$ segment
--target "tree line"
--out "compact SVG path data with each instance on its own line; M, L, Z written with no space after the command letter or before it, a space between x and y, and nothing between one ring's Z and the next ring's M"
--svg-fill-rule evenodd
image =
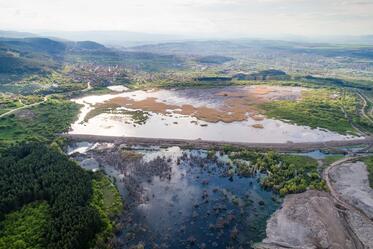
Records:
M96 209L90 205L90 201L92 194L92 173L85 171L64 155L52 149L45 145L37 143L30 143L11 148L3 153L0 159L0 221L4 220L5 214L21 209L25 205L37 201L46 201L49 206L50 218L44 232L45 236L45 248L51 248L71 249L74 248L88 248L95 235L102 229L102 223L99 215Z

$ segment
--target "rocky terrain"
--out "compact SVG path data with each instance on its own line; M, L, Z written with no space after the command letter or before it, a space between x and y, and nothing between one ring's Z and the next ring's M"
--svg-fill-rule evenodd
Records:
M284 201L283 207L276 212L267 223L267 237L261 244L257 245L257 249L288 248L333 248L338 249L347 248L355 248L353 238L345 228L345 224L341 215L337 210L334 205L333 199L330 194L323 192L310 190L300 194L295 194L287 196Z
M373 242L371 238L373 234L373 191L369 185L367 168L363 162L349 162L352 158L346 158L332 164L324 171L324 177L330 190L330 193L309 190L304 193L287 196L284 200L283 207L276 212L267 223L267 238L261 243L256 246L260 249L302 248L373 248Z
M331 169L329 174L334 185L334 187L338 194L346 201L350 204L353 205L362 211L371 219L373 219L373 189L369 187L368 172L366 166L363 162L356 162L352 163L345 163Z

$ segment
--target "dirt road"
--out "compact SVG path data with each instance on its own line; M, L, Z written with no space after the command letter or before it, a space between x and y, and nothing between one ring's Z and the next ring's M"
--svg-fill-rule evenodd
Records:
M361 110L363 116L372 123L373 123L373 121L371 117L365 112L367 111L365 111L368 105L368 101L366 97L366 96L359 92L357 92L357 93L362 100L363 102L363 106ZM373 110L372 108L371 112Z
M359 213L367 219L370 220L366 213L356 207L352 205L351 205L345 201L343 199L340 195L335 189L332 182L329 174L332 169L341 165L344 163L353 161L359 159L359 157L348 157L341 159L333 163L323 171L323 179L325 180L328 187L332 196L337 200L337 202L345 207L355 211Z
M0 115L0 118L7 116L20 110L25 109L36 106L47 101L47 97L45 96L43 100L44 101L42 101L28 105L25 105L21 107L14 109Z
M373 226L373 222L370 218L368 214L361 209L345 201L343 197L338 192L334 186L330 176L330 172L335 168L341 166L342 164L356 160L360 159L357 155L356 157L350 157L344 158L333 163L323 171L323 178L326 182L332 196L335 200L337 207L342 210L346 215L344 219L347 225L347 229L351 232L350 233L354 238L355 242L359 242L363 245L367 246L370 248L366 241L362 242L366 239L363 234L363 239L361 240L359 235L356 232L356 225L351 224L355 222L351 219L353 213L357 214L364 224L369 226ZM360 243L355 243L356 246ZM350 216L350 218L347 217Z
M373 137L368 137L361 139L334 141L323 142L287 143L254 143L232 142L216 141L198 140L172 139L152 138L132 137L110 136L102 136L79 134L62 134L62 136L74 141L101 142L106 142L131 145L136 145L149 146L151 145L165 147L177 146L185 148L185 147L189 147L205 149L214 148L223 148L227 146L233 146L238 148L242 148L270 150L276 150L282 152L288 152L307 151L348 146L365 145L373 145Z

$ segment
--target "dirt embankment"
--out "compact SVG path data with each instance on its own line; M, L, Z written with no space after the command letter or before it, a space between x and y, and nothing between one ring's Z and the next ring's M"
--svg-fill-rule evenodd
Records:
M335 207L333 199L329 193L310 190L300 194L288 195L284 201L283 207L277 211L270 219L267 224L267 238L260 244L256 246L257 249L290 248L300 248L304 249L319 248L344 249L361 248L356 245L355 239L348 231L343 219L338 211Z
M357 161L359 162L343 162L339 164L333 165L330 168L328 172L329 179L327 179L329 187L335 199L340 203L346 207L346 213L345 218L351 229L364 246L364 248L373 248L373 242L372 238L373 234L373 191L370 187L368 179L368 173L365 163Z
M373 191L369 185L367 168L363 162L349 162L357 159L355 158L344 158L330 165L324 172L324 177L331 192L329 193L314 191L308 191L301 194L291 195L285 198L283 208L277 211L267 223L267 238L256 247L262 249L285 248L339 248L343 249L356 248L373 248Z
M293 143L290 142L286 143L254 143L236 142L214 141L203 140L197 139L198 140L175 139L150 138L136 137L110 136L89 135L81 134L60 134L64 137L74 141L101 142L107 142L119 144L137 145L146 146L155 146L168 147L177 146L185 148L190 147L203 149L218 148L223 148L228 145L240 148L254 149L271 150L276 150L282 152L305 152L317 149L324 149L358 145L373 145L373 137L367 137L363 139L347 140L323 142L315 142Z
M355 162L347 163L347 162L342 164L337 167L332 168L329 173L334 188L339 195L346 201L351 205L352 205L364 212L372 221L373 219L373 190L369 184L368 173L366 165L362 162Z

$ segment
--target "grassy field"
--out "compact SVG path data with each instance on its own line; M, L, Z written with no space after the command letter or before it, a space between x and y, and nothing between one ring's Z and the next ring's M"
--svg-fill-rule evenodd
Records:
M6 215L4 220L0 224L0 249L24 249L28 248L33 249L38 249L45 248L45 237L47 225L49 217L48 210L48 204L45 202L35 202L25 206L21 209L17 211L10 213Z
M301 125L306 125L315 128L323 128L343 134L357 134L358 132L354 127L371 132L373 131L373 125L359 115L358 102L356 96L351 93L344 91L336 91L324 89L305 91L301 99L297 101L289 100L283 100L266 103L259 107L264 109L267 116L292 122Z
M0 94L0 115L14 109L21 107L25 105L28 105L39 102L43 100L43 97L36 95L25 96L19 95L14 95Z
M76 118L77 114L79 111L79 105L76 104L69 101L58 99L51 99L46 102L34 107L20 111L14 114L9 115L0 119L0 149L2 149L16 143L27 141L50 141L55 137L57 133L67 131L71 124Z
M0 96L0 115L9 111L13 109L15 109L23 106L23 104L17 99L19 98L11 98L8 96L3 95L5 96Z
M343 155L330 155L328 156L327 156L323 159L322 160L323 164L325 167L330 165L335 162L343 158L345 156Z

